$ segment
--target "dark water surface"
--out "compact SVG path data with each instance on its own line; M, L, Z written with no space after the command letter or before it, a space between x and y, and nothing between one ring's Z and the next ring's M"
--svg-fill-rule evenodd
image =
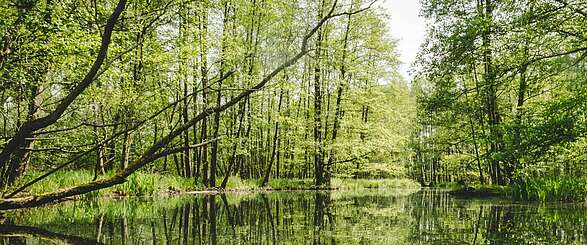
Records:
M217 244L587 244L587 207L583 204L520 204L503 200L457 199L442 191L431 189L424 189L420 191L398 190L340 191L328 192L275 192L269 193L212 195L202 194L173 197L144 199L134 198L68 202L43 208L5 213L0 228L0 241L4 244Z

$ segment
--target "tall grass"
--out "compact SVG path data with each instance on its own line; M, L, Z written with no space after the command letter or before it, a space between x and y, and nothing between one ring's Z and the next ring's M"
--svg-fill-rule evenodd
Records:
M346 190L361 189L415 189L420 188L420 185L415 181L408 179L363 179L341 178L331 178L331 187L315 186L313 179L298 179L294 178L290 179L270 179L268 183L267 187L260 187L261 181L260 179L254 179L244 180L235 176L230 176L227 188L229 190L254 190L259 189L282 190L307 190L330 189L342 189Z
M93 172L86 170L79 170L75 171L60 171L56 172L44 179L29 187L25 192L37 194L49 192L86 183L93 179ZM19 187L39 176L44 173L34 171L30 171L27 175L17 181L12 187ZM13 191L9 189L8 192Z
M412 180L408 179L346 179L332 178L331 183L332 187L338 189L417 189L421 186L416 182Z
M364 189L415 189L419 188L419 184L414 181L407 179L365 179L333 178L329 188L315 186L312 179L270 179L267 187L260 187L261 179L242 179L236 176L231 176L225 189L233 191L251 191L264 189L275 190L302 190L335 189L355 190ZM195 184L194 178L186 178L174 175L167 175L155 173L149 173L138 171L127 178L125 183L105 189L88 193L82 196L83 199L94 199L101 196L151 196L201 190L207 189L200 184ZM39 194L79 185L93 180L93 172L88 170L77 170L75 171L62 171L54 173L45 179L28 188L24 193L35 194ZM15 186L20 186L25 183L42 174L42 173L31 172ZM109 173L100 178L108 177L115 173Z
M113 186L114 194L126 196L151 196L161 194L198 190L204 187L196 184L193 178L187 178L174 175L164 175L152 173L136 172L128 177L126 182L121 185Z
M258 180L254 179L241 179L240 177L236 176L229 176L229 178L227 184L226 189L238 191L247 191L252 190L258 188L259 182L258 184Z
M512 185L511 192L512 197L519 200L534 201L546 202L561 201L565 202L580 201L584 201L587 194L587 179L568 177L544 177L546 178L532 179L520 179Z
M164 175L153 173L147 173L138 171L128 177L125 183L113 187L92 192L85 194L82 198L92 198L100 196L118 195L127 196L150 196L164 193L188 191L202 189L203 187L194 184L194 179L190 178L185 178L173 175ZM93 173L88 170L77 170L75 171L63 171L57 172L29 187L24 193L39 194L50 192L69 187L75 186L92 181L93 177ZM32 172L18 182L15 186L20 186L43 173ZM107 177L114 173L108 173Z

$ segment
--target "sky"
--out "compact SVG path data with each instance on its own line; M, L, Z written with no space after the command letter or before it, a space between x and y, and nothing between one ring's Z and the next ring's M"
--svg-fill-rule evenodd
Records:
M420 46L424 42L426 30L425 19L419 16L420 8L420 0L384 0L382 5L387 11L391 18L391 22L388 24L393 38L398 39L398 45L397 49L402 63L399 68L403 77L409 81L414 77L409 74L410 66L414 61Z

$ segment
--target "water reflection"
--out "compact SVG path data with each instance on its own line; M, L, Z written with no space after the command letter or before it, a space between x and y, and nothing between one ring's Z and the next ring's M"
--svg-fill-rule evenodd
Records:
M479 244L572 243L585 244L587 212L585 206L576 204L552 205L518 204L497 200L468 200L456 199L441 191L427 189L410 195L404 191L324 192L303 192L183 196L174 198L106 200L95 202L71 202L49 207L6 213L0 229L0 240L2 244L33 244L50 242L62 244Z

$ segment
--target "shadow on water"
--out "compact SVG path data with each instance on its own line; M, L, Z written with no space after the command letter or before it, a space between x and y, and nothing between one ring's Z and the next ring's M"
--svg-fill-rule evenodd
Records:
M425 189L418 192L377 190L357 192L289 192L275 193L202 195L149 199L131 199L69 202L43 208L5 213L0 229L0 244L33 244L49 242L61 244L283 244L520 244L530 243L567 244L571 243L582 244L586 242L587 209L584 205L572 204L517 204L502 200L470 200L456 199L441 190Z

